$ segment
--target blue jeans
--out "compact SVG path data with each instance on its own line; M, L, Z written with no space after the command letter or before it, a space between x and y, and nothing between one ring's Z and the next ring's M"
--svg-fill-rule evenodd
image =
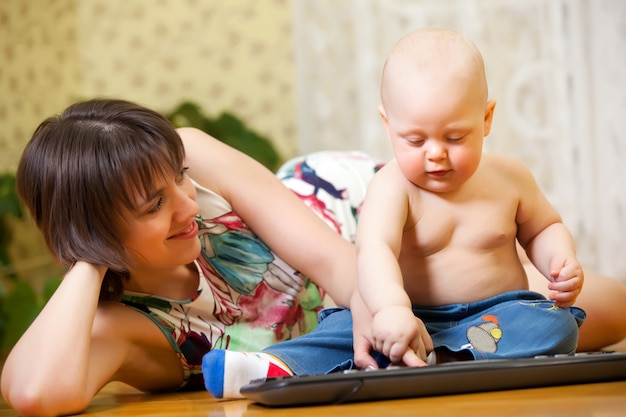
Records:
M413 307L414 314L422 320L432 338L436 352L445 351L464 354L475 359L488 359L530 357L538 355L571 354L575 351L578 338L578 329L587 315L582 309L575 307L564 309L556 307L552 301L547 300L540 294L529 291L513 291L473 303L447 305L436 307ZM350 310L343 308L324 309L320 314L319 324L314 331L306 335L268 347L263 351L279 358L287 364L296 375L328 373L357 368L354 363L352 321ZM377 352L371 352L380 367L386 367L390 362L385 356Z

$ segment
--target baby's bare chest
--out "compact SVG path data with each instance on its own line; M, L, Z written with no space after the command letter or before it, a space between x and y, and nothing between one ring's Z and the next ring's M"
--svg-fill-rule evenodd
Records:
M425 202L412 208L405 230L403 241L403 252L417 252L424 256L439 252L446 248L455 248L480 251L490 251L510 244L515 238L517 231L516 217L517 211L517 203L511 198L498 198L487 193L479 197L463 202L450 202L443 200L437 200Z

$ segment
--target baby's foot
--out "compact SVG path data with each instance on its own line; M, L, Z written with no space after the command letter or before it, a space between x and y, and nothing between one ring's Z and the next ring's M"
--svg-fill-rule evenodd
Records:
M256 380L264 380L268 378L293 375L290 369L279 359L269 354L253 352L239 352L223 350L212 350L203 356L202 368L206 389L216 398L244 398L240 393L240 388Z

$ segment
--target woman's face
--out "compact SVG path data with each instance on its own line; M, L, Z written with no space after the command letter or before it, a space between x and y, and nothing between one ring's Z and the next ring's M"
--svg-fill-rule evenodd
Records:
M131 275L137 271L164 270L188 264L194 261L200 253L200 242L198 238L198 226L194 218L199 212L199 207L196 201L196 191L184 168L180 173L155 184L155 194L147 197L137 197L136 211L127 214L122 233L122 240L133 262L130 268Z

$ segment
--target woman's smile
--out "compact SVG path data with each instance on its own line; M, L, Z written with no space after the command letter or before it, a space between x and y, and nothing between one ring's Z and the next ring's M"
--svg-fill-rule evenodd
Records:
M174 234L167 239L184 239L197 238L198 229L198 225L196 221L194 220L184 229L178 233Z

